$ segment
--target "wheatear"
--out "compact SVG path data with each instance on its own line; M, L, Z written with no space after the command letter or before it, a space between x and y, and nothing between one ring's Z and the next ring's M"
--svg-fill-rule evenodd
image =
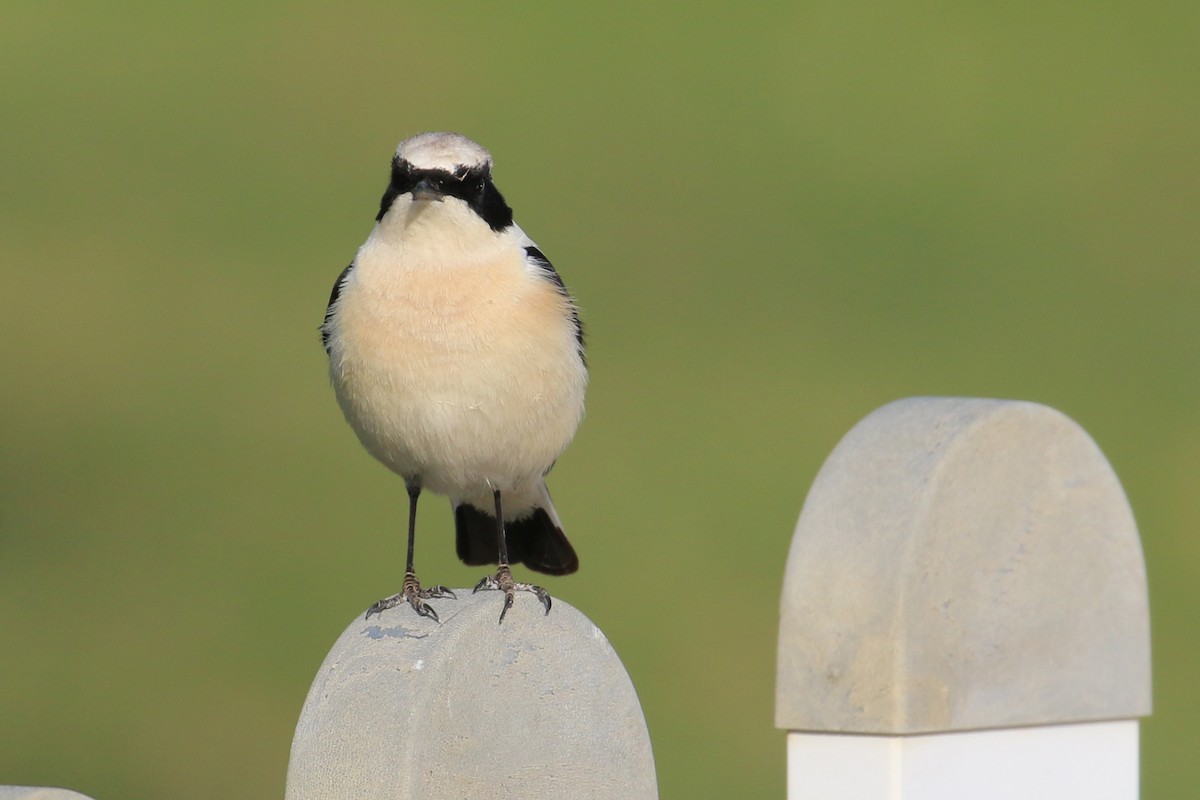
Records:
M422 588L413 569L416 504L423 488L449 497L454 511L458 556L468 565L498 564L498 570L475 586L505 592L501 620L514 601L514 590L533 591L550 613L551 597L539 586L514 582L509 564L522 562L535 571L556 575L576 572L579 560L563 531L545 484L545 475L571 440L583 416L587 379L582 330L575 304L550 262L513 220L512 212L492 181L492 158L484 148L458 133L431 132L412 137L398 145L373 231L334 285L321 330L335 393L346 418L369 453L405 480L409 499L407 568L401 593L372 604L367 616L406 602L421 616L438 617L425 600L454 595L445 587Z

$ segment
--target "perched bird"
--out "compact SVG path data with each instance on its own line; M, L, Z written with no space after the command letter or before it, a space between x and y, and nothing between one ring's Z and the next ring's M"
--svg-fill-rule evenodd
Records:
M498 564L498 569L475 586L505 592L501 622L519 590L535 593L549 614L551 598L541 587L514 581L509 565L519 562L538 572L561 576L578 570L578 561L546 488L545 476L576 433L583 415L587 372L582 329L575 303L551 263L514 221L511 209L493 183L491 154L475 142L456 133L434 132L411 137L398 145L373 230L333 287L321 331L335 393L345 417L368 452L405 480L409 501L407 566L402 592L372 604L367 616L406 602L420 615L438 618L426 599L454 596L444 585L422 588L413 566L417 501L423 489L449 497L454 514L458 557L468 565Z

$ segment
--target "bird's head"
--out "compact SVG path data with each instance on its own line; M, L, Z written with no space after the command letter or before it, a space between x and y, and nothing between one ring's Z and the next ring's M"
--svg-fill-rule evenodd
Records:
M457 201L464 203L497 233L512 225L512 212L492 182L492 158L486 149L465 136L447 132L431 132L416 135L400 143L392 160L390 181L381 201L377 222L383 219L398 198L407 194L412 204Z

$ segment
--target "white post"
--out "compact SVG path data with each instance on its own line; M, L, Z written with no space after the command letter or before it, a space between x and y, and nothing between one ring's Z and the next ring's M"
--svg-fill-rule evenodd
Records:
M335 643L316 676L296 727L287 776L285 800L394 800L401 798L494 798L610 800L617 797L638 800L657 799L655 770L644 717L629 677L603 634L581 613L557 598L548 616L533 596L520 596L501 624L497 624L503 597L494 591L473 595L466 588L454 599L436 601L441 623L417 615L405 604L368 621L358 616Z
M1130 800L1138 795L1138 718L1151 713L1148 603L1143 559L1135 523L1117 478L1096 445L1073 421L1053 410L1033 403L957 398L913 398L886 405L859 423L833 451L811 488L791 543L782 597L777 672L776 725L788 730L788 796L790 800L981 800L1085 797L1094 800Z

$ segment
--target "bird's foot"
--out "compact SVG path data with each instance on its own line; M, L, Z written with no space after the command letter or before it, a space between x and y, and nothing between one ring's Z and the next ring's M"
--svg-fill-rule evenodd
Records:
M431 606L424 602L427 599L448 597L456 599L454 592L442 585L423 589L414 573L410 571L406 573L402 591L396 595L376 601L368 610L366 614L366 620L373 614L379 613L406 602L421 616L432 618L435 622L439 621L438 615Z
M549 593L541 587L532 584L515 582L512 576L509 565L501 564L494 576L487 576L480 580L474 588L473 593L483 590L499 590L505 592L505 598L499 621L502 622L506 613L513 605L516 591L524 591L533 593L544 606L546 615L550 611L552 602Z

